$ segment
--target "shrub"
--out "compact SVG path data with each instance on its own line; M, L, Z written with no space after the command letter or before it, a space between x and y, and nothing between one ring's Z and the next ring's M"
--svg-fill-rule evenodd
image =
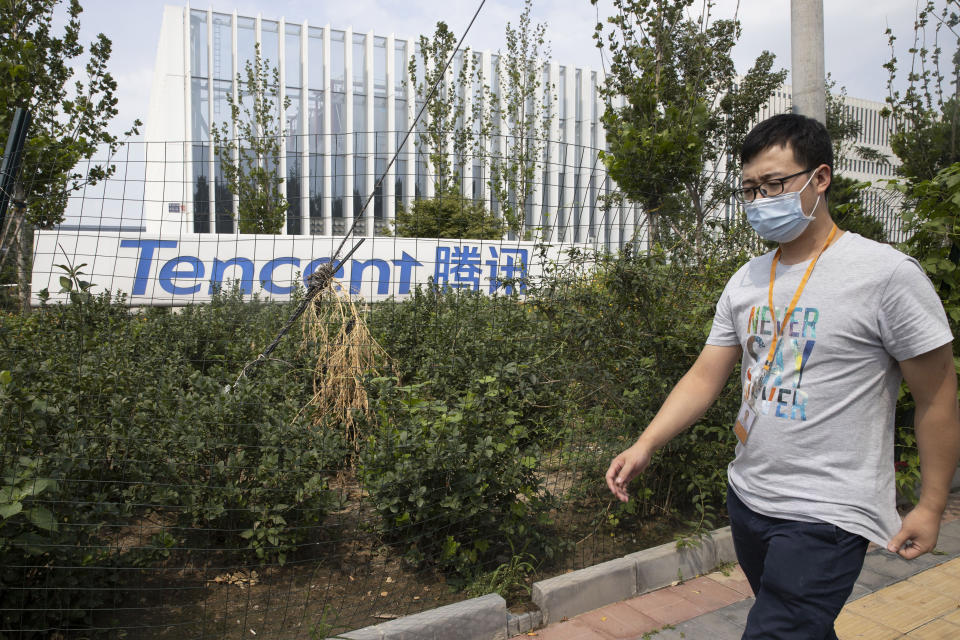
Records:
M463 578L474 576L484 567L498 566L516 552L528 552L539 558L551 558L558 552L559 543L549 530L553 499L536 473L541 448L526 426L517 420L517 412L506 407L502 401L511 392L491 376L476 380L460 399L440 400L422 396L420 387L399 387L394 379L373 379L371 401L376 406L377 427L361 460L361 476L380 518L384 536L397 543L407 559L417 565L428 562Z
M140 566L164 559L138 533L147 521L163 522L165 546L173 549L183 562L203 563L207 558L189 559L193 548L231 552L238 562L284 563L294 550L315 535L333 501L326 478L342 465L347 449L336 429L315 429L296 416L310 395L309 368L290 339L274 355L284 362L265 364L256 377L226 391L241 369L276 334L291 306L244 300L237 291L218 296L213 303L172 313L159 309L132 315L122 300L89 295L73 304L46 307L30 315L4 317L0 336L6 347L0 358L0 467L0 564L3 584L24 587L0 589L0 607L6 628L49 628L92 620L92 610L124 597L117 585L120 566Z

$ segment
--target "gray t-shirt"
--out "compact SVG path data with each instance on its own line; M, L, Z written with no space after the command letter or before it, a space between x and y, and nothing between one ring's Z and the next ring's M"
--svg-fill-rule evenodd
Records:
M897 362L917 356L953 341L941 301L917 261L894 249L847 231L821 255L780 340L769 377L757 405L758 415L745 445L739 442L727 475L731 486L741 500L755 512L777 518L830 523L884 546L898 532L901 522L895 508L894 418L901 373ZM747 371L758 360L765 360L774 334L767 302L772 252L747 262L729 281L718 303L707 345L743 347L742 382L746 391ZM776 318L780 322L809 262L792 265L778 265L773 298Z

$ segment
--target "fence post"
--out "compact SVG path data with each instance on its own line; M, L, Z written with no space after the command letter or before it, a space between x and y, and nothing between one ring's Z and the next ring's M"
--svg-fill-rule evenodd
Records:
M0 168L0 177L3 181L0 185L0 229L4 228L6 214L16 177L19 172L23 149L30 122L30 114L22 107L16 109L10 131L8 136L5 150Z

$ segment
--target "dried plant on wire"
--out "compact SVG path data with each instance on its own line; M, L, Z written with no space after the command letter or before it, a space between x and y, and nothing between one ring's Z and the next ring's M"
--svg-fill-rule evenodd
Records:
M388 365L388 355L372 336L357 304L335 279L330 279L302 315L303 340L301 350L315 351L316 361L313 377L313 396L303 409L311 418L313 425L341 424L347 441L358 449L360 436L356 418L369 412L369 401L363 381L365 374L377 374L379 362Z

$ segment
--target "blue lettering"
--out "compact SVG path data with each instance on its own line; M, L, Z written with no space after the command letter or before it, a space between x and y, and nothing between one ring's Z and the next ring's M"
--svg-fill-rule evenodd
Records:
M260 280L264 288L268 293L280 295L290 295L293 290L292 286L285 287L276 285L273 281L273 273L276 267L285 264L293 265L298 268L300 263L299 259L292 257L283 257L272 260L265 264L260 273Z
M398 294L407 294L410 292L413 267L424 266L419 262L416 259L405 252L402 252L402 260L393 259L392 261L395 266L400 267L399 283Z
M237 257L223 262L215 257L210 282L209 293L212 294L222 288L223 277L227 268L238 265L241 269L241 290L246 294L253 294L254 263L251 260L246 258Z
M390 291L388 287L390 271L388 263L384 260L378 259L373 259L365 261L352 260L351 269L351 275L350 292L357 295L361 290L363 270L370 266L376 266L378 270L378 281L377 294L382 295L386 294Z
M136 273L132 291L132 295L145 295L146 291L146 283L150 273L150 268L155 249L170 248L177 248L177 241L159 240L121 240L120 244L121 248L140 248L138 259Z
M777 395L777 402L775 414L777 418L788 418L787 409L789 406L789 397L792 392L790 389L784 388L779 388ZM784 398L785 394L788 398Z
M196 294L201 288L200 282L190 286L178 286L172 282L176 279L186 278L195 279L204 277L204 266L199 258L191 256L180 256L166 262L159 272L158 282L163 290L174 295L189 295ZM182 264L192 265L192 269L180 271L176 268Z

